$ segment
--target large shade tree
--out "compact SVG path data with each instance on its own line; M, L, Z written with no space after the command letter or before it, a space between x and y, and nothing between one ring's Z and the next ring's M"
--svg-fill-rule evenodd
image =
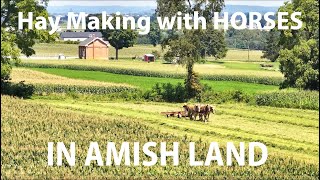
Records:
M121 17L120 15L121 21L121 25L120 29L111 29L101 30L102 33L104 38L115 48L116 52L116 58L118 61L119 51L120 50L124 48L128 48L133 46L137 37L137 32L134 30L132 30L130 24L128 25L127 29L124 29L122 25L123 19L122 15ZM111 23L115 28L116 26L116 20L114 17L113 20L112 19Z
M301 20L303 23L302 28L298 30L293 30L289 28L288 30L281 30L279 44L282 48L277 59L280 63L280 70L284 75L285 79L281 86L282 88L291 87L297 87L303 89L315 90L319 90L319 0L292 0L292 3L286 3L284 6L280 7L279 11L293 13L294 11L302 13ZM285 24L289 26L295 23L290 20Z
M226 54L226 47L224 39L224 31L215 30L212 25L212 19L214 12L220 12L224 5L224 1L222 0L157 0L157 15L163 17L174 17L178 11L185 13L192 14L196 11L198 11L199 15L206 18L207 28L203 30L201 28L192 30L186 29L179 30L175 29L168 31L166 38L162 42L162 46L169 49L168 50L165 56L168 57L178 57L178 63L184 65L187 71L187 75L185 83L187 98L192 98L197 96L201 92L202 88L197 74L194 70L194 64L202 60L207 56L212 56L218 59L224 57Z
M33 12L33 17L34 19L38 16L48 17L48 13L46 9L47 0L41 1L44 3L40 5L38 0L1 0L1 82L5 81L9 79L11 70L13 65L19 63L19 59L20 53L30 56L36 52L32 48L36 41L36 40L45 41L50 41L54 39L56 35L49 35L48 31L35 29L29 30L27 25L24 26L24 29L18 31L18 12L22 12L25 19L28 13L29 12Z

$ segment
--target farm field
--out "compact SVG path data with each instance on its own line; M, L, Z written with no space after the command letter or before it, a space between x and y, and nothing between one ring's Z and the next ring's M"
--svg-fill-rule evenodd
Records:
M35 71L23 68L14 68L11 75L12 82L19 83L17 82L24 81L29 84L57 84L68 85L72 85L89 86L87 85L94 86L120 86L133 87L128 84L122 83L103 82L95 81L81 80L69 78L61 76L54 75L37 71Z
M53 93L73 93L94 94L107 94L121 92L131 92L136 91L138 87L133 86L128 84L120 83L104 82L85 80L75 79L54 75L22 68L14 68L11 75L11 82L18 84L19 82L23 82L27 84L32 84L34 88L34 93L37 94L44 94L42 95Z
M180 65L166 64L160 62L152 63L148 63L140 61L130 61L126 60L118 61L101 61L79 60L29 60L24 60L21 66L25 67L40 68L53 68L77 70L84 70L108 72L110 73L152 77L166 77L184 79L186 71L185 68ZM279 85L283 80L283 76L280 72L273 70L267 70L260 68L258 63L239 62L216 62L218 63L196 64L195 67L195 71L199 74L201 78L206 80L227 81L233 81L262 84L273 85ZM226 63L226 66L222 65Z
M159 113L166 111L181 111L183 103L146 102L137 100L126 101L122 99L102 97L109 93L115 93L133 88L138 88L143 90L150 89L155 83L183 83L183 79L175 77L162 77L161 74L174 73L184 76L185 68L168 64L124 60L116 61L93 61L73 60L59 61L27 60L23 63L41 65L38 67L27 66L13 68L12 77L13 82L23 81L36 85L39 93L26 100L18 99L2 95L1 130L3 139L1 156L3 160L2 168L5 172L4 177L25 179L45 177L50 178L63 178L76 179L80 177L85 178L112 178L116 176L124 177L148 179L152 176L160 179L185 178L201 179L229 177L243 179L255 179L259 176L263 179L316 179L319 174L319 148L319 111L261 106L255 106L239 103L228 103L216 104L216 114L211 115L208 123L194 121L184 118L167 118ZM181 142L180 160L181 165L176 167L171 165L163 167L158 164L150 167L136 166L100 167L95 163L87 168L83 166L88 146L91 141L98 141L102 148L107 141L120 142L126 141L131 142L137 141L142 144L146 142ZM194 142L198 145L199 157L205 157L209 142L218 142L222 149L222 155L226 153L225 146L227 142L239 143L260 142L268 146L268 160L264 165L257 167L244 166L220 167L215 163L207 167L200 166L194 167L188 165L188 142ZM281 78L278 71L261 69L259 63L222 61L196 65L196 69L204 74L242 76L249 78L254 75L260 78ZM73 141L77 143L77 153L76 166L71 168L64 163L63 167L46 167L47 145L51 141L56 142L60 141L68 143ZM280 86L236 81L226 81L206 80L202 79L201 82L209 85L216 91L222 92L234 90L240 90L251 95L267 92L277 91ZM125 73L113 73L100 71L100 68L121 68L125 70L135 69L159 73L160 77L131 75ZM67 69L75 65L81 66L79 70ZM42 67L41 63L52 65ZM12 170L12 166L19 167ZM44 86L39 89L38 85ZM101 148L103 154L105 149ZM44 94L40 92L49 92Z
M185 68L183 66L176 64L167 64L161 60L155 62L149 63L144 62L140 60L83 60L79 59L57 60L34 60L23 60L23 62L41 63L50 64L54 64L71 65L69 64L78 65L96 66L109 67L116 67L131 68L135 68L143 70L151 70L149 69L160 71L171 72L175 72L180 73L185 71ZM278 63L273 63L269 62L268 64L272 64L275 66L274 69L268 70L263 69L260 65L263 62L253 62L231 61L207 61L207 64L196 64L194 69L200 73L210 73L210 71L216 70L221 72L222 70L226 71L235 70L249 71L248 70L255 72L260 71L267 73L274 74L275 76L279 76L282 74L276 70L278 69Z
M86 180L126 180L319 180L320 123L319 72L319 9L319 1L314 0L268 1L244 1L239 2L194 0L190 1L151 0L142 4L137 1L83 1L49 2L45 0L27 0L23 1L1 1L1 180L35 180L39 179Z
M38 43L33 47L36 52L35 56L45 57L56 56L56 58L59 54L63 54L66 56L77 57L78 55L78 44L67 44L55 43L51 44L45 43ZM144 55L144 54L151 53L156 50L160 52L163 56L163 52L160 45L154 47L151 45L133 45L135 46L129 48L125 48L121 50L119 50L119 58L124 59L130 59L135 56L139 56L140 57ZM247 61L247 50L242 50L230 49L227 54L225 58L223 58L223 60L227 60L236 61L236 60ZM269 61L266 59L261 59L262 53L261 51L251 50L250 53L250 60L248 61ZM115 49L111 46L109 52L110 57L115 57ZM209 60L213 60L212 58L208 58Z
M153 176L160 178L185 177L201 179L213 177L217 178L226 177L252 179L256 177L267 179L275 178L286 179L316 179L319 174L318 147L319 135L318 137L319 126L318 111L249 106L240 104L229 104L217 105L217 114L211 117L207 124L186 119L166 118L159 114L162 111L179 109L183 104L155 103L94 102L73 100L67 98L63 100L45 99L35 97L30 100L23 100L2 96L1 129L3 140L1 145L2 149L2 162L6 162L1 169L6 173L2 175L7 178L53 177L76 178L80 176L90 178L108 177L115 176L142 177L146 178ZM132 166L122 166L118 168L110 167L96 167L98 166L83 167L81 163L86 156L87 144L93 140L103 144L108 141L127 141L131 142L138 141L142 143L150 141L160 142L165 140L167 143L176 141L181 142L181 161L187 161L187 142L194 141L199 145L199 156L204 158L209 141L218 141L224 148L224 143L230 141L236 143L242 141L246 142L257 141L265 143L268 147L269 155L267 162L261 167L219 167L215 163L208 167L191 167L184 163L176 167L168 165L165 169L158 165L150 167ZM77 157L76 162L81 162L72 168L65 166L61 168L44 166L47 153L47 141L77 142ZM16 166L14 170L9 167ZM101 151L106 152L102 147Z
M145 89L150 89L157 83L173 83L171 84L183 83L184 81L183 79L163 78L151 77L133 76L129 75L115 74L103 72L88 71L74 70L63 69L47 68L30 68L33 70L51 74L71 78L85 80L91 80L104 82L119 83L123 83L131 85ZM280 88L278 86L268 85L263 85L250 83L229 81L216 81L202 80L201 82L210 86L215 91L238 90L245 91L243 92L254 94L259 92L277 90Z
M195 71L199 73L202 83L210 86L213 91L203 96L203 104L210 103L216 107L216 113L210 116L209 122L194 121L184 118L168 118L159 113L169 111L181 111L184 103L168 103L163 99L156 99L158 94L154 95L155 91L148 91L157 83L170 83L175 85L184 82L186 70L181 65L167 64L160 60L154 63L147 63L140 60L133 60L129 57L154 50L153 46L138 46L124 50L120 60L49 60L33 59L23 60L21 66L13 68L11 77L14 84L22 81L35 86L35 91L31 99L18 99L2 95L1 130L5 141L1 143L3 163L1 168L5 170L4 177L8 179L15 178L25 179L46 177L59 179L63 177L68 179L89 178L107 178L122 177L148 179L152 177L160 179L186 178L197 179L225 178L236 179L295 179L317 179L319 172L319 134L319 105L315 100L319 98L317 92L301 91L297 89L279 90L279 85L284 77L279 71L279 64L265 61L261 59L251 62L246 62L247 51L229 50L228 60L210 60L203 64L195 64ZM87 168L80 163L71 169L64 161L63 168L46 166L47 145L49 141L58 142L77 142L77 162L84 162L89 142L96 141L104 147L106 142L138 141L142 144L146 142L181 142L181 165L177 167L171 165L163 167L158 164L151 167L136 166L100 167L95 163ZM226 154L226 142L240 143L261 142L268 147L268 160L264 165L257 167L244 166L220 167L215 163L207 167L192 167L188 165L188 141L198 144L199 157L205 157L209 142L219 142L222 148L222 155ZM77 51L76 45L64 44L66 52ZM261 67L261 63L273 64L273 67L266 69ZM61 47L52 44L52 53L59 51ZM36 52L45 53L49 50L37 48ZM260 52L251 52L257 56ZM193 99L186 103L195 103ZM106 150L101 148L102 154Z

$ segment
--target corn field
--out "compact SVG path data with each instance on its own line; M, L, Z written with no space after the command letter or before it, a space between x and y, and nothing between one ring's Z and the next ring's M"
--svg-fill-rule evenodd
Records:
M256 95L256 101L257 105L264 106L271 106L275 107L286 108L290 107L291 108L310 109L315 110L319 110L319 92L317 91L278 91L274 92L268 92Z

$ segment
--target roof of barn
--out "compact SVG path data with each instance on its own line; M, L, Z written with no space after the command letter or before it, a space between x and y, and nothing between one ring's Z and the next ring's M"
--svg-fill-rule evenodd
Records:
M109 42L108 41L104 41L102 38L96 37L89 37L91 38L87 38L86 40L80 42L79 45L80 46L87 46L91 43L97 40L98 40L107 46L109 46Z

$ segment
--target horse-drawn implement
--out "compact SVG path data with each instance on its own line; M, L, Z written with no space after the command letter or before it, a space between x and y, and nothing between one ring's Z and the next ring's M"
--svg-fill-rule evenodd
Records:
M186 103L183 107L184 110L180 111L173 111L165 112L161 112L162 115L166 115L167 118L172 117L176 117L180 118L184 117L188 117L192 120L197 120L197 117L199 117L199 120L206 122L208 121L211 112L213 115L215 112L215 107L210 105L198 105L198 104L193 106L191 105L186 105Z
M169 112L161 112L161 114L163 114L167 116L168 117L176 117L180 118L184 117L188 117L188 114L184 111L173 111Z

